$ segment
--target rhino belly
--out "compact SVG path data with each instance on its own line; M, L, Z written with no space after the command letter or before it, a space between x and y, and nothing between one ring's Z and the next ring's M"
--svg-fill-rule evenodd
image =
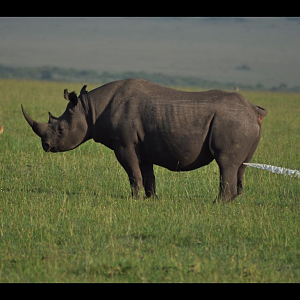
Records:
M167 136L169 137L156 135L152 137L145 137L142 147L143 151L141 151L143 159L156 165L164 167L172 171L187 171L199 168L210 163L214 159L209 149L208 140L207 136L195 136L191 135L187 136L178 136L170 134Z
M147 121L143 123L143 137L142 139L145 159L149 160L154 164L161 166L173 171L184 171L196 169L211 162L213 158L209 150L209 144L210 124L213 118L213 114L210 110L206 110L202 107L194 106L194 103L186 103L183 105L162 105L154 110L155 112Z

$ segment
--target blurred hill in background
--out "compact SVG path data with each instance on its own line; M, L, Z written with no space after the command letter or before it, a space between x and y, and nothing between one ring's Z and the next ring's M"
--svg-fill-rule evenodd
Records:
M300 65L299 55L300 43L300 18L126 18L68 18L64 17L56 18L28 18L0 17L0 78L23 78L43 80L86 82L97 82L102 83L123 78L140 77L165 85L192 86L207 88L235 88L278 90L299 91Z

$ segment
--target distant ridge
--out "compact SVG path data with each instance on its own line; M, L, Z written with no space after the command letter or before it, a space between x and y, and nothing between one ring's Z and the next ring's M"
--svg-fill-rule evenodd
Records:
M80 70L72 68L63 68L47 66L41 67L15 67L0 65L0 78L5 79L22 79L47 81L66 82L98 83L104 83L127 78L142 78L165 86L202 88L205 89L212 89L216 88L221 89L227 89L232 90L236 87L246 90L264 90L277 91L300 92L300 86L289 87L285 84L270 88L266 88L262 84L252 85L247 85L236 82L230 82L226 83L222 82L205 80L201 78L195 77L167 75L166 74L158 73L136 72L130 71L118 73L113 73L105 71L101 73L93 70Z

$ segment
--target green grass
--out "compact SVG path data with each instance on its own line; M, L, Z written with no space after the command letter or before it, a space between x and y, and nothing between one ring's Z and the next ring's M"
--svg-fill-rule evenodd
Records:
M21 102L30 115L38 121L47 122L49 109L54 116L62 115L67 103L63 97L63 89L80 91L82 84L68 84L32 81L0 80L0 123L5 128L0 140L0 282L300 282L300 197L299 178L286 177L260 170L248 168L245 174L244 193L231 204L213 205L213 200L218 192L218 169L215 162L194 172L174 173L159 167L155 167L159 199L143 199L138 201L131 198L128 180L125 172L117 162L112 151L100 144L90 141L72 151L54 154L45 153L42 149L40 140L31 130L22 115L20 107ZM268 109L269 113L263 122L263 136L252 161L300 170L299 142L300 138L300 94L291 94L264 92L241 92L252 102ZM89 90L97 86L87 86Z

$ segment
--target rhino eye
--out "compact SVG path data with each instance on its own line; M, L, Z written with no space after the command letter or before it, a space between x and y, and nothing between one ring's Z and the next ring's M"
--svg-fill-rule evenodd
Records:
M57 130L58 133L61 134L64 132L64 128L60 126L59 126Z

